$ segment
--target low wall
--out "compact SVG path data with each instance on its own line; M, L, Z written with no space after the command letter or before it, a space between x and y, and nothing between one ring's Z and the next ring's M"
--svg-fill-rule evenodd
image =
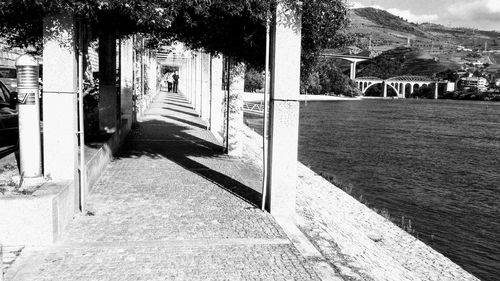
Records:
M425 244L364 205L311 170L299 162L298 171L296 217L296 223L301 230L321 253L330 265L347 280L391 280L395 281L408 280L479 280L446 257ZM244 125L244 157L251 160L262 168L262 137Z
M17 195L0 198L0 242L4 245L8 246L17 245L49 245L54 243L61 235L63 231L73 217L74 211L74 193L75 187L72 181L66 181L62 182L48 182L42 185L36 192L31 195Z
M121 125L117 132L112 135L109 140L104 143L94 154L91 158L87 159L86 164L86 189L85 196L87 196L92 190L94 184L100 176L102 172L107 165L113 158L113 154L119 149L126 137L131 128L132 124L132 120L130 118L126 119L122 119Z

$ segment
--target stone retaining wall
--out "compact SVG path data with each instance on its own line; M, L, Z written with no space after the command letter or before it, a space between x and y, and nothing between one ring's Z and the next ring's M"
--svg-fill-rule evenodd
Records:
M444 256L395 225L391 222L370 209L299 162L298 167L298 175L296 217L297 224L302 231L329 262L331 266L347 280L392 280L396 281L409 280L479 280ZM244 157L250 159L262 168L262 137L245 126L244 131Z

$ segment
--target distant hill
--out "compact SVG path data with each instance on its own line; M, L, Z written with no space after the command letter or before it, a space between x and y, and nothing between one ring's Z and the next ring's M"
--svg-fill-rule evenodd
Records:
M351 26L347 29L349 33L356 34L359 39L354 49L365 51L369 49L374 59L360 64L358 76L376 76L383 78L405 74L424 75L428 76L449 69L458 70L465 66L471 66L475 63L480 62L489 65L488 69L495 71L500 69L500 32L494 31L486 31L464 28L447 27L442 25L429 23L419 24L409 22L386 11L373 8L358 8L350 11ZM486 48L490 50L499 50L499 53L481 52ZM397 67L390 64L397 63Z
M466 28L458 28L446 27L442 25L429 23L419 24L412 23L400 17L394 15L386 11L373 8L360 8L351 10L350 14L351 24L348 32L356 33L365 38L362 43L367 48L370 36L373 48L378 48L382 50L386 50L394 45L406 45L409 37L412 43L423 48L438 50L456 48L456 46L462 46L473 49L484 49L486 41L489 49L500 49L500 32L492 31L485 31Z

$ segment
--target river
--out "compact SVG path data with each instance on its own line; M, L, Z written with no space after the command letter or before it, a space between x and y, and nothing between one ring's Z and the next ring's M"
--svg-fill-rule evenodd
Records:
M370 207L387 211L396 223L401 222L403 216L406 226L410 220L414 235L464 268L483 280L497 280L500 276L500 103L444 100L408 100L377 100L314 102L301 103L299 137L299 160L315 171L333 177L335 182L350 191L351 195L367 203ZM247 123L256 130L262 126L261 120L254 116L246 116Z

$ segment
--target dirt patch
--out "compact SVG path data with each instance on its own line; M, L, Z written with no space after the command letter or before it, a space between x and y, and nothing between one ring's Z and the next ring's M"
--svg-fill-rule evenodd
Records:
M14 153L13 153L1 159L0 160L0 198L9 196L30 195L34 193L38 188L42 184L27 187L23 186L19 172L16 159Z

